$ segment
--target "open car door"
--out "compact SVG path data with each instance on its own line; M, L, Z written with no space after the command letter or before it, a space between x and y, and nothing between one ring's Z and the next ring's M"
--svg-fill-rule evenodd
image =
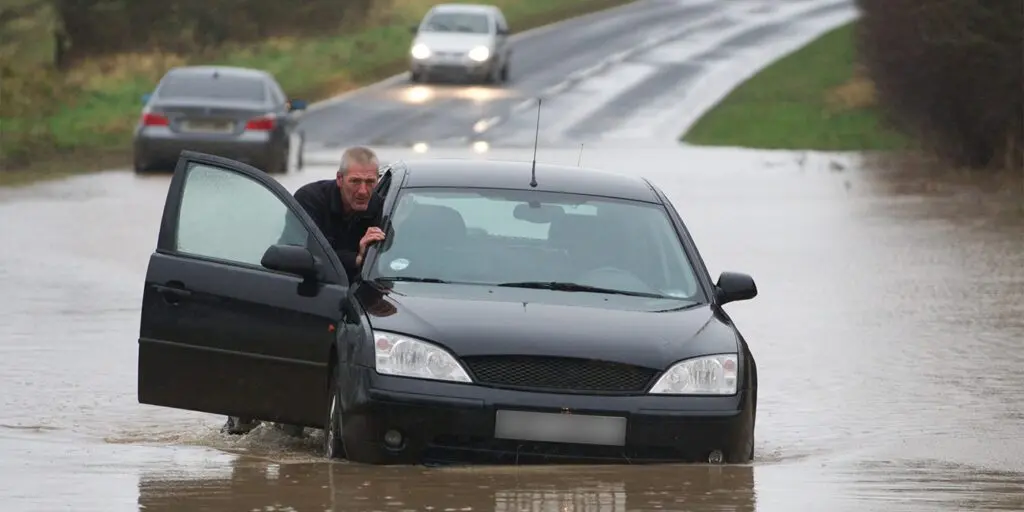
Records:
M328 405L329 360L336 337L343 335L345 322L359 324L359 319L346 319L348 282L340 262L315 224L284 187L260 170L229 159L187 151L181 154L167 196L156 250L150 258L143 295L138 358L138 399L140 403L322 428Z

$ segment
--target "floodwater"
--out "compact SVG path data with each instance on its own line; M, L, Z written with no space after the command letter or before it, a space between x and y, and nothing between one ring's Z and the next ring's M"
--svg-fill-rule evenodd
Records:
M755 462L745 466L654 466L455 468L379 468L323 461L317 454L318 432L301 441L262 428L240 439L219 435L220 417L139 405L136 401L136 344L143 276L154 243L169 177L114 172L24 189L0 190L0 448L0 509L7 511L286 511L484 511L797 510L860 511L1024 510L1024 212L1024 176L974 178L916 169L882 171L865 165L857 156L666 148L624 150L610 147L584 151L584 165L648 176L665 190L687 221L713 274L729 269L752 273L761 291L755 300L728 306L758 357L761 385ZM530 148L477 154L465 149L432 150L424 155L386 147L379 152L387 160L428 156L529 160ZM281 179L291 191L308 180L331 176L338 155L325 153L308 157L314 165ZM576 164L580 151L540 147L540 161Z

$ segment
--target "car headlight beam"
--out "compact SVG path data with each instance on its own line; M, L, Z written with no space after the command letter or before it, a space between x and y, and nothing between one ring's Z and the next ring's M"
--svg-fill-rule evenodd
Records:
M375 367L379 374L424 379L467 383L473 382L465 370L452 354L434 344L402 335L374 330Z
M413 45L410 52L413 58L420 60L426 59L430 57L432 53L429 47L422 43L418 43Z
M685 360L672 365L658 380L649 392L653 394L678 395L732 395L737 393L738 373L738 354L718 354Z
M487 60L490 56L490 51L488 47L482 46L478 46L469 51L468 56L471 60L478 62L483 62Z

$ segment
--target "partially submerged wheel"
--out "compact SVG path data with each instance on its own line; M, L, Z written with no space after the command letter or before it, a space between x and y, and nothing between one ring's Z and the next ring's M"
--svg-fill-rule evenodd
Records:
M726 447L724 457L724 462L731 464L745 464L750 462L754 459L755 445L755 413L751 411L749 422L750 425L748 434L733 442L732 446Z
M143 155L136 152L133 156L133 168L135 173L145 173L154 170L155 166Z
M341 400L338 382L338 370L336 366L332 373L332 377L330 381L330 397L327 410L327 417L324 429L324 454L329 459L342 459L346 458L346 453L342 436L342 411Z

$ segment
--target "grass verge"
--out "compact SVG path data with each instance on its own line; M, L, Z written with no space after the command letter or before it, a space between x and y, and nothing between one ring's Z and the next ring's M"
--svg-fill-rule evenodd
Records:
M407 65L407 52L413 36L409 30L436 1L432 0L395 0L391 8L374 16L363 29L332 37L275 39L244 47L225 47L203 55L143 54L124 55L87 62L68 72L64 78L73 88L75 94L64 98L58 112L42 122L48 129L48 141L38 149L33 148L31 163L17 166L0 166L0 186L18 184L106 168L112 162L129 163L131 134L141 106L141 95L150 92L165 70L178 65L209 63L260 68L274 73L289 96L315 101L366 85L403 71ZM490 0L492 4L503 9L513 32L520 32L577 16L633 2L628 0ZM16 132L40 124L1 118L8 136L24 135ZM474 4L476 0L448 0Z
M695 145L735 146L765 149L799 149L834 151L857 150L892 150L911 149L910 139L887 125L875 102L874 87L858 68L854 40L855 25L851 23L830 31L810 44L769 66L736 89L702 117L681 139Z

